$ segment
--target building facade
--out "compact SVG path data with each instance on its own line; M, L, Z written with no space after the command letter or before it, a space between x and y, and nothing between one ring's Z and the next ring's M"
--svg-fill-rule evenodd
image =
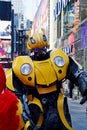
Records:
M54 27L54 34L53 39L50 40L54 42L54 45L56 48L61 47L65 53L74 57L82 66L86 71L87 69L87 60L86 56L87 52L87 44L86 40L87 34L86 36L87 28L87 1L85 0L81 1L83 0L54 0L56 1L51 4L53 4L52 9L53 7L54 18L52 24L53 29Z
M40 31L41 28L44 28L46 32L46 34L49 40L50 35L49 37L50 25L50 0L42 0L40 3L39 7L38 8L34 17L33 24L33 31L36 32Z

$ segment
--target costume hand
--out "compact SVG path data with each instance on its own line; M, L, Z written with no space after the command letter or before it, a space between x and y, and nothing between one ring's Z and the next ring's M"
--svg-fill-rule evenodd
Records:
M87 96L85 96L81 99L80 103L81 105L85 103L87 100Z

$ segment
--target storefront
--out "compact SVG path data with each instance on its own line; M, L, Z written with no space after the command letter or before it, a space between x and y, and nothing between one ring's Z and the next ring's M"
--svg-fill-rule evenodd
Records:
M87 72L87 55L86 57L87 51L87 18L79 24L78 30L75 36L75 44L74 44L76 49L75 54L75 59L81 64L85 71L86 70Z
M74 45L75 35L76 32L78 27L77 26L79 23L80 22L79 17L79 0L59 0L55 7L54 14L54 20L57 20L57 41L59 41L60 38L62 42L61 43L60 47L63 48L64 52L65 52L70 55L74 55L75 51ZM59 43L59 42L56 42L55 45L55 47L58 47Z

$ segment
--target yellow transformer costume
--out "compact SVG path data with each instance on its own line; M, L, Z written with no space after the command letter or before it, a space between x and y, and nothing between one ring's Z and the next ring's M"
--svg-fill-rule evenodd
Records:
M68 79L78 86L83 96L87 95L87 75L84 71L79 69L76 63L69 57L60 49L56 49L55 51L48 51L47 53L48 42L44 31L42 28L42 33L36 34L31 34L30 32L26 33L28 34L28 40L27 45L28 49L31 49L34 53L34 55L30 56L19 56L15 58L12 64L12 69L11 69L6 72L7 80L7 87L15 93L21 101L23 105L23 119L25 124L24 129L29 130L73 130L67 102L67 98L65 97L64 96L61 90L62 90L62 82L66 79ZM84 82L85 86L82 86ZM84 81L82 81L83 77Z

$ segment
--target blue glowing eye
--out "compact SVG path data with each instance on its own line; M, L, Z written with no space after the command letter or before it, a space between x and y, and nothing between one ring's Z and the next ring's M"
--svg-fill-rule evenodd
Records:
M38 48L34 48L34 52L38 52L40 50Z
M34 39L34 38L31 37L30 40L32 44L35 44L36 43Z

